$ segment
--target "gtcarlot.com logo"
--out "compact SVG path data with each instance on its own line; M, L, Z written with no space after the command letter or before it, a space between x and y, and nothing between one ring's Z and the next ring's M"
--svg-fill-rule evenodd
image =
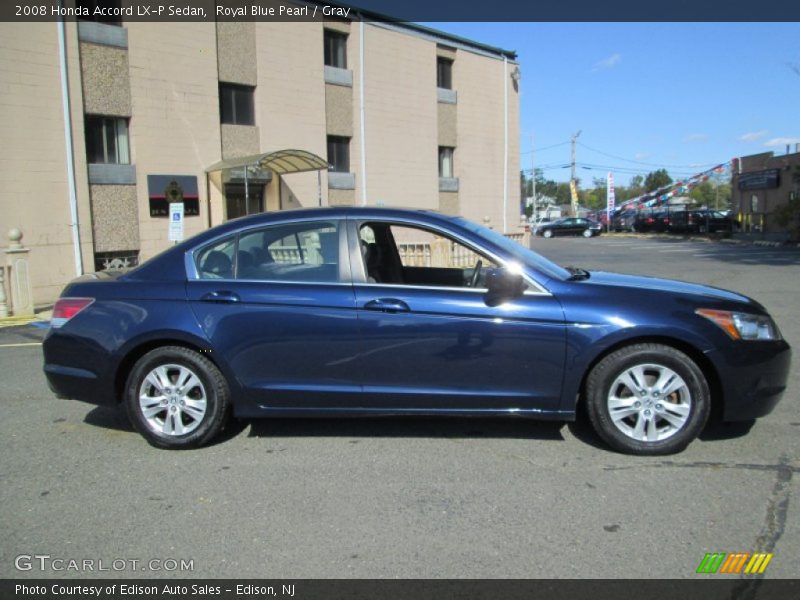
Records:
M697 569L695 573L704 574L746 574L750 575L763 574L773 557L773 553L753 553L740 552L736 553L707 553L704 557Z
M194 559L157 558L147 559L123 558L106 559L100 558L83 558L79 559L54 557L47 554L21 554L15 557L14 564L18 571L88 572L129 571L176 572L189 572L194 571Z

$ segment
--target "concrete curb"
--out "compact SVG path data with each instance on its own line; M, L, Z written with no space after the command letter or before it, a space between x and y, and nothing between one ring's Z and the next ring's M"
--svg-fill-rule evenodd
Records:
M800 248L800 243L790 242L783 242L764 240L750 240L731 238L714 238L697 236L635 233L623 233L604 233L603 235L608 239L632 238L633 239L650 239L659 240L663 239L705 243L718 243L745 246L753 246L783 248Z

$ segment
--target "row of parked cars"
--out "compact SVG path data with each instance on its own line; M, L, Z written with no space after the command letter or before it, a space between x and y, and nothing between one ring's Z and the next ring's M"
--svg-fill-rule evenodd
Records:
M613 216L611 228L615 231L650 232L701 233L732 232L739 230L739 222L728 212L707 209L687 210L655 210L624 210Z

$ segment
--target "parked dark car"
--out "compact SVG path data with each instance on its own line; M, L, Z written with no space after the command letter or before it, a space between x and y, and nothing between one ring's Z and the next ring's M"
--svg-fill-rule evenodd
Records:
M670 214L668 210L664 209L658 210L647 209L638 211L631 227L631 231L640 232L663 232L667 231L670 223Z
M596 221L584 218L572 217L560 219L537 228L536 235L542 236L546 238L550 238L556 236L563 236L570 235L572 236L581 235L588 238L602 234L602 225Z
M636 211L631 209L629 210L621 210L612 217L612 229L617 232L622 231L633 231L636 215Z
M498 233L461 218L430 212L372 208L329 208L269 213L238 219L211 229L173 247L124 275L90 274L69 283L57 303L43 347L45 375L55 395L99 404L124 405L134 426L151 444L163 448L189 448L206 444L219 433L231 408L237 418L401 415L506 416L574 420L581 397L595 431L614 449L635 454L664 454L680 451L701 432L714 406L724 420L748 420L770 413L785 390L791 351L762 305L737 293L689 283L558 266ZM431 252L416 252L423 240L430 240Z
M720 211L703 209L701 210L679 211L672 214L670 226L670 231L679 232L694 233L732 232L738 230L738 223L732 216Z

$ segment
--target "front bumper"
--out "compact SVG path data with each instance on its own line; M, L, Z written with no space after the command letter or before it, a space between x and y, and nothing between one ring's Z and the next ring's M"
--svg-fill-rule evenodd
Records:
M750 420L767 415L776 407L786 389L791 363L791 348L784 340L772 342L737 342L732 349L725 352L714 350L707 355L717 366L723 397L723 421L739 421Z

